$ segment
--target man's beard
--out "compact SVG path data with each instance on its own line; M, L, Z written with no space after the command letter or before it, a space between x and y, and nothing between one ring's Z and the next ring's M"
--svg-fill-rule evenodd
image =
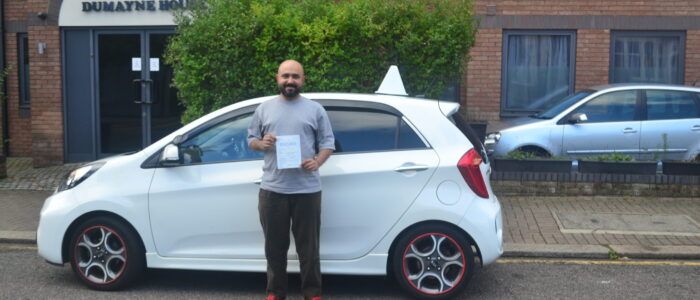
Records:
M294 98L298 96L300 92L300 90L298 86L294 84L286 84L288 85L281 86L279 89L282 94L287 98ZM288 88L293 88L290 90L286 89Z

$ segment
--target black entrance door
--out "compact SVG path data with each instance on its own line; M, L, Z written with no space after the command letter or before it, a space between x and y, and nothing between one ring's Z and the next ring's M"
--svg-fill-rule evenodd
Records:
M163 55L168 39L173 33L168 31L146 30L136 31L96 31L95 36L97 55L96 73L97 117L97 156L102 157L125 152L139 150L180 127L180 116L183 111L177 100L175 89L171 87L172 75L172 68L164 62Z

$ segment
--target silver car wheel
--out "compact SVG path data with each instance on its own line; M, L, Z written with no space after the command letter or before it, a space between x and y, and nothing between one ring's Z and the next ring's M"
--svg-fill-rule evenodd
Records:
M94 226L85 230L78 239L75 246L77 255L75 257L80 274L85 278L92 282L99 284L108 284L119 278L122 274L127 264L126 247L122 238L113 230L104 226Z
M403 266L404 276L415 289L426 294L434 295L446 293L453 289L460 282L464 275L465 269L465 256L463 250L455 240L444 234L438 233L428 233L419 236L409 243L404 252L403 259Z

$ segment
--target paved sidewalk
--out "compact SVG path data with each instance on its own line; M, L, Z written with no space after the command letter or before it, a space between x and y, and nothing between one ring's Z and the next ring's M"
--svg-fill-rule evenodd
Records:
M597 196L575 197L500 196L503 209L504 227L504 256L518 257L573 258L625 258L700 259L700 200L688 198L601 197ZM36 169L31 167L31 159L19 158L8 158L8 178L0 180L0 242L35 243L35 232L41 207L45 198L51 194L63 176L79 164L69 164L62 166Z

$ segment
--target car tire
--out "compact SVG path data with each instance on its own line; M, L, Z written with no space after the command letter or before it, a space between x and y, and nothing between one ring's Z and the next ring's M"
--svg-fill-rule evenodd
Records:
M144 247L138 235L132 227L117 218L106 216L92 217L78 225L72 234L69 247L69 259L75 275L86 285L92 289L106 291L123 289L140 277L145 271L145 252Z
M401 288L414 298L421 299L449 299L459 294L465 287L471 278L474 271L474 253L464 234L455 229L443 224L432 224L415 227L400 237L392 253L392 271Z

